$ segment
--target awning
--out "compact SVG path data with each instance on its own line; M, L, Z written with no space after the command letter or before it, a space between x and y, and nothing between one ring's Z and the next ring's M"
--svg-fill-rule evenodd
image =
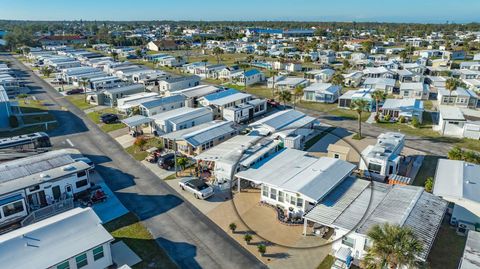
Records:
M16 201L24 199L22 198L24 197L20 194L18 194L16 195L2 199L0 201L0 206L2 206L8 204L9 204Z
M335 254L335 258L336 258L343 261L349 261L351 259L351 255L352 251L350 248L342 247L338 249Z
M129 127L135 127L152 122L153 120L149 118L142 115L136 115L122 120L120 121Z

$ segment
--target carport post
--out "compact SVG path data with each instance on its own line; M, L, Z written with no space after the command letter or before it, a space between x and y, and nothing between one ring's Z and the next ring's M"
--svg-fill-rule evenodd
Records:
M307 224L307 220L308 219L304 218L303 232L303 236L306 236Z
M237 190L239 194L241 191L240 183L240 179L241 178L237 177Z

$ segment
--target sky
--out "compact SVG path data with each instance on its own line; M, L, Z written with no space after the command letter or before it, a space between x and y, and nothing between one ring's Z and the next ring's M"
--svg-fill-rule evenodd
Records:
M172 20L200 20L204 21L227 20L236 20L240 21L261 20L314 21L351 21L440 23L451 22L459 23L480 22L480 0L243 0L237 1L229 0L86 0L0 0L0 19L31 20Z

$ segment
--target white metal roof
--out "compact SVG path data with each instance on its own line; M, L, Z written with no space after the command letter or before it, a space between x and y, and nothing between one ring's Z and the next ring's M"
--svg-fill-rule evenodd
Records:
M423 109L423 101L413 98L396 99L388 98L390 99L386 99L382 107L382 109Z
M204 107L196 108L184 107L164 112L154 115L149 118L153 119L156 122L169 121L176 124L180 123L209 114L212 114L212 111Z
M464 118L462 111L457 107L445 106L441 105L443 106L439 106L439 112L444 120L450 120L465 121L465 116Z
M2 268L51 268L59 263L109 241L113 241L113 237L104 229L99 218L91 208L75 208L68 211L0 236L0 261Z
M312 122L316 121L316 119L296 110L284 110L275 113L259 120L249 125L251 127L254 129L265 129L269 132L274 132L283 130L296 129L303 127Z
M304 92L312 91L316 93L331 94L335 94L335 93L340 91L341 89L341 87L330 83L314 83L304 89Z
M198 160L211 161L219 161L231 163L232 165L236 163L241 157L244 153L246 149L250 148L254 143L263 137L258 136L254 136L238 135L208 150L203 152L194 158Z
M265 162L251 168L245 171L240 172L235 176L260 184L266 184L292 192L301 194L313 202L320 200L351 173L356 166L352 164L338 159L324 157L318 158L307 155L307 152L291 149L285 149L274 157Z
M468 233L466 244L460 264L459 269L476 269L480 268L480 232L475 232L477 231L470 230Z
M445 197L450 197L458 199L465 199L474 202L480 203L480 165L469 163L463 161L455 160L439 159L436 172L433 193L438 196Z

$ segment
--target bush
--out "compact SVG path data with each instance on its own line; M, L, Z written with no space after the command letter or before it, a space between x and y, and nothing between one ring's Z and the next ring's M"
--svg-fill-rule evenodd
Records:
M234 223L230 223L229 225L229 229L233 232L231 233L234 233L237 227L238 226Z
M433 188L433 179L432 177L428 177L426 180L424 187L425 185L425 191L426 191L430 193L432 192Z
M142 148L146 145L147 141L144 136L140 136L136 138L134 142L134 145L138 147L142 150L144 149Z
M245 240L247 244L251 244L250 243L252 239L252 236L248 233L247 232L244 236L244 240Z
M388 122L390 122L391 116L388 114L384 116L384 120Z
M419 120L415 117L413 118L412 119L411 123L413 127L418 128L420 125Z
M15 128L19 127L19 122L17 117L13 115L12 114L9 118L9 124L11 128Z
M405 123L406 122L406 118L404 116L400 116L398 121L401 123Z
M259 253L263 256L266 252L266 245L262 244L261 244L257 246L258 250Z
M377 122L378 123L380 119L379 115L377 114L375 114L374 118L375 122Z

